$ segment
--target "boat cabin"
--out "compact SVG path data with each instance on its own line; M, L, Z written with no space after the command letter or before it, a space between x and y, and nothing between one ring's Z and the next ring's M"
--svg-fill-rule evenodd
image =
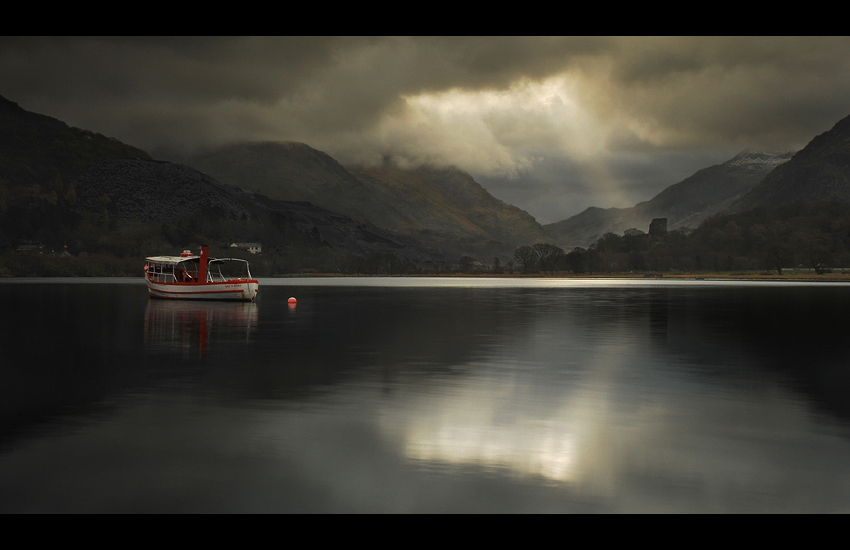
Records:
M149 277L153 282L170 283L185 283L198 282L200 263L200 258L196 256L187 258L182 257L160 256L147 258L146 271Z
M155 256L146 258L145 272L150 281L160 283L210 283L252 279L247 260L235 258L207 258L204 250L201 256L195 255L185 249L180 256ZM236 261L237 265L244 264L244 269L234 270L232 263Z

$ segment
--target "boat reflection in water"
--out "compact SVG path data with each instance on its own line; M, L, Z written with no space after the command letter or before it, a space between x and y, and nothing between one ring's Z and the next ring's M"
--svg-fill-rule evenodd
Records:
M196 348L200 358L205 359L210 342L232 342L239 341L250 342L251 336L256 330L258 317L257 302L211 302L160 300L150 300L146 307L144 329L144 344L147 351L164 352L182 351L186 356Z

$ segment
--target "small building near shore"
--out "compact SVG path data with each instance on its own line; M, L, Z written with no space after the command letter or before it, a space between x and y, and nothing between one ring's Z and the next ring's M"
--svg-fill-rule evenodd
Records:
M238 243L235 242L230 245L231 248L236 248L242 250L246 250L252 254L257 254L261 253L262 249L261 243L242 242Z
M43 245L37 244L23 244L19 246L14 250L17 253L44 254Z

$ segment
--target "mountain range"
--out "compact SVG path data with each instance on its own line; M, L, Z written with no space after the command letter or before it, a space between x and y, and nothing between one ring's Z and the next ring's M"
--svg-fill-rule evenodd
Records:
M669 187L651 199L629 208L607 208L590 207L578 215L544 226L560 247L568 250L577 247L587 247L606 233L622 234L626 229L635 228L646 231L653 218L668 218L668 229L695 228L705 219L725 210L751 190L769 173L792 157L792 153L770 153L745 150L724 163L702 169L684 180Z
M157 152L158 161L146 152L103 135L72 127L52 117L29 112L0 96L0 250L28 241L60 242L75 234L77 247L105 246L103 241L120 241L134 226L136 247L182 246L183 241L214 238L223 241L262 240L283 255L288 242L301 243L288 254L337 255L337 265L344 255L393 257L424 269L447 269L457 265L462 256L472 256L489 263L492 258L512 259L516 246L552 242L566 250L588 246L608 232L620 233L634 226L645 231L653 218L668 218L668 229L693 228L712 216L767 206L827 199L850 202L850 116L794 154L744 151L726 162L703 169L632 208L590 208L575 216L543 227L526 212L493 197L472 176L456 168L427 166L403 168L389 158L377 166L343 166L328 154L297 142L238 143L188 154Z
M137 254L162 254L173 248L184 248L194 241L216 239L222 243L257 240L265 243L267 248L290 258L282 268L302 267L317 258L339 265L349 256L390 257L424 269L446 269L453 260L427 250L416 240L307 202L281 201L225 184L191 167L166 161L153 160L148 153L105 136L73 127L50 117L26 111L0 96L0 249L8 249L30 241L58 248L67 243L73 251L104 252L120 255L130 249Z
M293 238L315 246L329 246L339 252L361 256L373 254L389 254L423 268L437 269L447 259L431 253L415 240L384 229L362 220L356 220L303 201L281 201L222 183L210 176L185 165L164 161L128 160L99 161L74 180L78 208L83 212L105 213L111 220L159 229L161 224L186 227L193 241L202 235L213 236L228 241L262 241L267 251L284 249Z
M483 258L499 256L510 258L517 246L531 242L551 242L549 235L531 215L492 196L468 174L456 168L421 167L410 169L401 169L389 159L375 167L344 167L330 156L303 143L289 142L264 142L235 144L191 154L161 153L164 157L195 167L223 182L279 200L309 202L320 207L372 223L387 230L414 238L437 254L461 257L467 255Z
M608 232L620 233L631 227L646 229L653 218L667 217L669 229L686 228L694 229L704 220L718 213L739 213L756 208L819 201L850 202L850 116L839 121L829 130L815 137L802 149L795 153L770 153L745 150L724 163L700 170L688 178L667 188L651 199L630 208L603 208L592 207L573 217L544 226L559 245L567 250L577 246L586 247Z

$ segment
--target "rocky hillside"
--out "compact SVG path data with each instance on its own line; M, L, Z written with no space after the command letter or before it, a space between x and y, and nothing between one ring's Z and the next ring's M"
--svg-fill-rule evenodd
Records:
M684 180L667 188L651 199L630 208L615 208L605 209L592 207L573 217L544 226L563 249L570 249L576 246L586 247L608 232L620 234L626 229L634 227L646 232L652 219L664 217L668 219L668 229L687 227L694 228L710 216L728 209L730 205L756 186L768 174L791 158L793 153L770 153L745 150L726 162L700 170Z
M457 255L468 254L488 260L497 255L512 258L513 250L520 245L551 241L548 235L530 214L514 206L504 203L491 195L467 173L455 168L420 167L415 169L401 169L389 162L379 167L353 167L351 171L370 191L370 218L374 223L415 237L422 242Z
M66 180L76 176L91 164L110 159L151 159L146 152L97 133L72 127L54 118L24 110L15 103L0 96L0 185L10 188L35 185L47 187L53 184L58 177Z
M427 248L416 240L406 235L388 231L372 224L328 211L308 202L290 201L279 201L260 195L245 193L252 204L260 208L260 217L284 236L293 229L304 235L308 235L317 243L330 246L339 252L364 257L379 255L396 258L424 270L441 270L452 269L457 262L455 258L446 256Z
M182 225L228 241L261 240L268 251L272 246L285 247L294 233L299 233L317 246L330 246L338 252L363 256L374 254L391 254L424 269L442 268L443 259L434 257L415 239L387 231L326 210L307 202L281 201L220 183L210 176L184 165L161 161L120 160L103 162L92 166L74 181L77 199L76 206L81 213L89 213L118 222L137 222L155 232L160 230L160 224Z
M467 174L457 169L423 168L404 170L389 163L375 168L358 167L346 169L331 157L304 144L289 143L256 143L233 145L189 155L173 155L169 157L208 173L223 182L279 200L309 202L325 209L373 224L386 230L407 235L433 249L434 253L452 256L471 255L487 260L496 255L511 257L517 245L551 240L541 226L527 213L494 198Z
M74 180L77 207L80 211L101 214L105 209L111 218L121 221L135 220L150 224L177 223L199 214L213 220L226 219L248 219L252 211L234 197L233 193L211 177L186 166L168 162L133 160L113 160L95 164Z
M837 200L850 203L850 116L836 123L832 129L815 137L806 147L794 155L789 161L770 173L747 194L731 205L730 212L741 212L757 207L803 202L826 200Z
M15 247L25 241L50 242L61 246L68 229L76 223L73 208L75 196L72 180L93 164L112 159L151 159L146 152L97 133L70 127L57 119L24 110L15 103L0 97L0 250Z
M225 183L249 191L262 194L277 200L309 202L317 206L358 218L366 218L363 204L367 203L368 191L361 182L330 156L301 143L291 142L258 142L229 145L186 155L167 153L159 153L161 157L191 166Z

